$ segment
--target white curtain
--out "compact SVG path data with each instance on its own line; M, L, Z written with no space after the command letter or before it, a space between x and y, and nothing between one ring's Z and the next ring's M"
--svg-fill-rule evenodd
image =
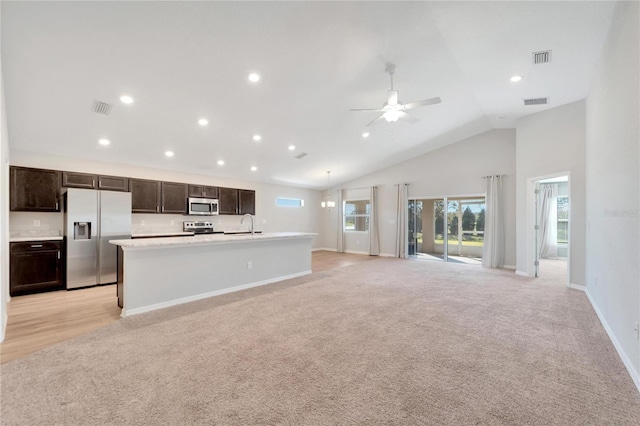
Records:
M369 224L369 255L378 256L380 252L379 238L378 223L377 200L378 197L377 192L377 187L372 186L370 190L370 201Z
M541 184L539 188L538 201L538 253L540 258L558 258L557 232L557 204L558 188L557 184Z
M344 223L344 217L343 194L343 190L338 190L338 199L336 203L336 207L338 211L338 228L337 236L338 234L337 245L337 252L344 253L345 251L345 246Z
M407 205L408 203L407 184L398 184L397 211L397 230L396 247L395 256L401 258L407 258Z
M505 176L497 175L485 177L486 181L486 205L484 235L482 265L486 267L499 268L504 266L504 213L502 189Z

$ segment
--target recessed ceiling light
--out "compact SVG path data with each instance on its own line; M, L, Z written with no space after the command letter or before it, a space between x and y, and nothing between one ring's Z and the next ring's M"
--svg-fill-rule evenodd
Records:
M110 144L110 141L107 139L103 138L98 140L99 144L104 145L102 146L106 146Z
M256 73L250 73L248 77L249 81L254 82L254 83L259 81L260 79L260 75Z
M166 151L165 154L165 156L169 157L173 157L174 156L174 152L172 151Z
M363 138L368 138L370 135L370 133L368 132L364 132L362 135Z
M518 75L515 75L510 78L511 83L512 82L518 82L522 80L522 77Z
M225 164L224 160L218 160L217 163L219 166L223 166Z
M257 167L256 166L252 166L251 169L252 173L253 172L257 171Z
M132 97L128 95L122 95L120 98L121 102L127 104L132 104L134 101Z
M255 141L259 141L261 140L261 136L259 134L255 134L254 136L253 134L253 140Z
M289 145L288 149L291 151L295 150L296 147L293 145Z
M209 122L206 118L201 118L198 120L198 124L201 126L207 126Z

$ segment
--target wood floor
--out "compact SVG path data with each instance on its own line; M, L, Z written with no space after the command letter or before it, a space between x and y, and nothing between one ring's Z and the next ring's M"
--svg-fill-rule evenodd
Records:
M92 331L119 320L121 309L117 306L116 285L109 285L70 291L60 291L13 297L7 306L8 320L4 342L0 343L0 363L5 363L43 349L63 341ZM325 251L315 251L312 256L312 271L317 272L338 268L375 259L375 257Z

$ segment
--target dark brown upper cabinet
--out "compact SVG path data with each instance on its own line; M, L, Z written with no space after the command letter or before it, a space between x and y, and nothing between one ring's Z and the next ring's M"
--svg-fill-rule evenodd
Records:
M209 198L216 199L219 197L218 187L198 185L189 185L189 197Z
M148 180L134 179L129 179L129 189L131 193L132 201L132 213L160 213L161 189L161 182Z
M238 213L242 215L247 214L255 215L255 190L238 190L239 200L239 211Z
M19 167L10 167L10 211L17 211L60 212L60 171Z
M218 196L219 204L219 213L222 214L234 215L238 214L238 189L228 188L219 187L219 198Z
M187 210L188 184L177 183L163 182L161 183L162 201L161 212L164 213L187 214Z
M63 171L62 174L62 186L65 187L95 189L97 182L97 177L96 175L80 173Z
M128 178L124 177L110 176L98 176L98 189L103 190L116 191L120 191L127 192L129 189L128 182Z
M114 191L128 191L128 178L124 177L110 176L105 176L81 173L62 171L62 186L67 187L91 189L96 189Z

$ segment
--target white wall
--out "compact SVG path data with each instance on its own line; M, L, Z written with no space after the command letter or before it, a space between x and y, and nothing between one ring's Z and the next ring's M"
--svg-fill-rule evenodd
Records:
M534 275L534 249L533 226L534 194L528 194L527 179L568 172L570 183L570 275L572 284L584 285L585 253L585 101L579 101L517 119L516 130L516 168L517 172L516 185L517 199L516 203L517 271L530 276Z
M587 186L586 213L588 230L586 245L586 281L587 291L640 390L640 349L633 323L640 320L640 231L639 227L640 189L640 141L639 120L640 115L639 60L639 18L640 8L637 2L621 2L618 6L586 101L586 142Z
M200 184L256 190L256 204L255 229L265 232L295 231L320 233L321 227L319 220L321 192L316 190L221 178L206 175L190 174L167 170L137 167L127 165L83 160L65 157L43 155L25 151L11 150L11 165L131 177L177 182ZM39 230L33 226L33 218L41 220L40 230L53 230L57 227L62 231L63 218L61 213L12 212L10 216L10 231ZM132 220L132 230L144 232L144 228L154 228L181 229L183 220L193 220L193 217L180 215L146 214L134 214ZM275 197L300 198L305 200L305 206L300 208L279 207L275 204ZM220 216L215 219L216 224L222 227L240 227L241 216ZM320 247L321 236L314 238L314 247ZM146 225L140 224L143 219Z
M382 254L391 254L395 253L396 229L397 183L409 183L408 193L409 197L428 198L433 197L474 195L486 193L484 176L494 174L506 174L505 197L505 225L506 265L515 265L515 132L509 129L488 131L426 154L344 184L341 188L360 188L374 185L379 186L379 220L380 250ZM325 212L323 230L323 247L335 249L337 242L337 208L330 212ZM337 193L334 188L332 198L337 199Z
M9 245L8 241L9 229L9 147L6 113L4 87L2 75L2 68L0 63L0 114L1 118L0 127L0 342L4 340L7 316L6 305L9 299Z

